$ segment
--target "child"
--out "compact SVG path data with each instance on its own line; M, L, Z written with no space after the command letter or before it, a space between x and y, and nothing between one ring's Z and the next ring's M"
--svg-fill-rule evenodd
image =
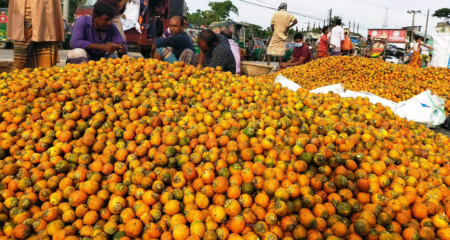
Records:
M336 47L335 45L331 44L330 43L328 37L329 32L329 28L328 26L324 26L322 30L322 36L320 39L320 41L318 51L318 58L321 58L328 57L328 46L330 45L334 47Z

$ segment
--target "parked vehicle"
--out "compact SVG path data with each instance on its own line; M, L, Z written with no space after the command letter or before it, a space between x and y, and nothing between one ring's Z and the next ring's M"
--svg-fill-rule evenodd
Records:
M210 24L209 29L210 29L216 33L220 33L221 30L226 28L230 29L233 33L233 38L240 48L245 49L246 51L246 59L252 60L255 56L255 47L256 45L255 40L251 26L247 24L233 21L224 21L220 22L214 22ZM247 38L251 40L252 40L252 45L253 47L250 53L247 50L248 42L245 42Z
M295 46L294 43L286 43L286 48L285 55L283 57L283 61L288 61L292 58L294 46Z
M262 61L264 58L263 54L266 54L266 47L263 40L259 38L255 38L254 43L254 47L252 55L253 60L256 61Z
M5 49L11 46L12 44L12 42L6 38L7 26L8 16L7 18L8 12L8 8L0 8L0 49Z
M404 53L399 50L395 45L389 45L387 50L387 54L390 56L393 56L399 59L403 59L404 57Z
M399 64L401 63L400 59L396 58L398 57L392 56L387 56L385 62L391 62L389 63Z
M151 48L155 40L155 37L148 37L149 29L144 28L141 35L134 27L124 32L125 34L129 50L134 49L139 50L142 55L147 58L150 57ZM185 0L171 0L167 2L169 3L168 7L165 13L166 16L163 25L163 31L167 30L169 23L169 19L173 16L180 16L184 15L185 11ZM76 17L82 16L84 15L89 16L93 14L94 5L98 0L88 0L85 4L77 7L76 13ZM154 6L160 1L158 0L148 0L148 8L145 15L142 25L146 25L150 23L149 15L153 10Z

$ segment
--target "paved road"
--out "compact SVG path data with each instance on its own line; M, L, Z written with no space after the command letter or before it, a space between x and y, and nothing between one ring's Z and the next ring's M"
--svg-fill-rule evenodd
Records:
M4 49L0 50L0 61L13 61L13 50L11 49ZM58 65L59 66L64 66L67 58L67 55L70 50L58 50L59 55L60 59L60 63L56 65ZM132 56L137 57L141 56L140 53L132 52L134 53L131 53Z

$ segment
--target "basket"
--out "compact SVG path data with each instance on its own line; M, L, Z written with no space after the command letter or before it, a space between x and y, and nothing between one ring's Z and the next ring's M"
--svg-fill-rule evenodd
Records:
M245 62L241 63L241 70L243 74L248 76L249 77L261 76L269 73L274 68L271 66L262 65L251 63L250 63Z

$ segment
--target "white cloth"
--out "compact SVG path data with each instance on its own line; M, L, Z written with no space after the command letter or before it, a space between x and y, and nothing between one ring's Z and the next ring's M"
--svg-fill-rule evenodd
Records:
M227 40L229 41L230 47L235 58L236 66L236 74L240 74L240 63L241 65L240 51L239 47L236 42L232 39Z
M414 43L412 49L413 47L413 52L415 52L419 51L420 54L423 54L428 55L429 53L429 49L425 47L422 44L420 47L420 52L418 49L418 43Z
M341 44L341 42L345 40L344 31L344 29L340 26L335 26L331 31L331 37L330 42L331 44L336 46L336 48L340 48Z
M140 10L140 1L138 0L133 0L131 1L127 1L125 5L125 9L123 14L125 17L125 19L121 18L122 23L124 32L125 31L134 28L140 33L141 33L140 25L138 21L139 20Z

